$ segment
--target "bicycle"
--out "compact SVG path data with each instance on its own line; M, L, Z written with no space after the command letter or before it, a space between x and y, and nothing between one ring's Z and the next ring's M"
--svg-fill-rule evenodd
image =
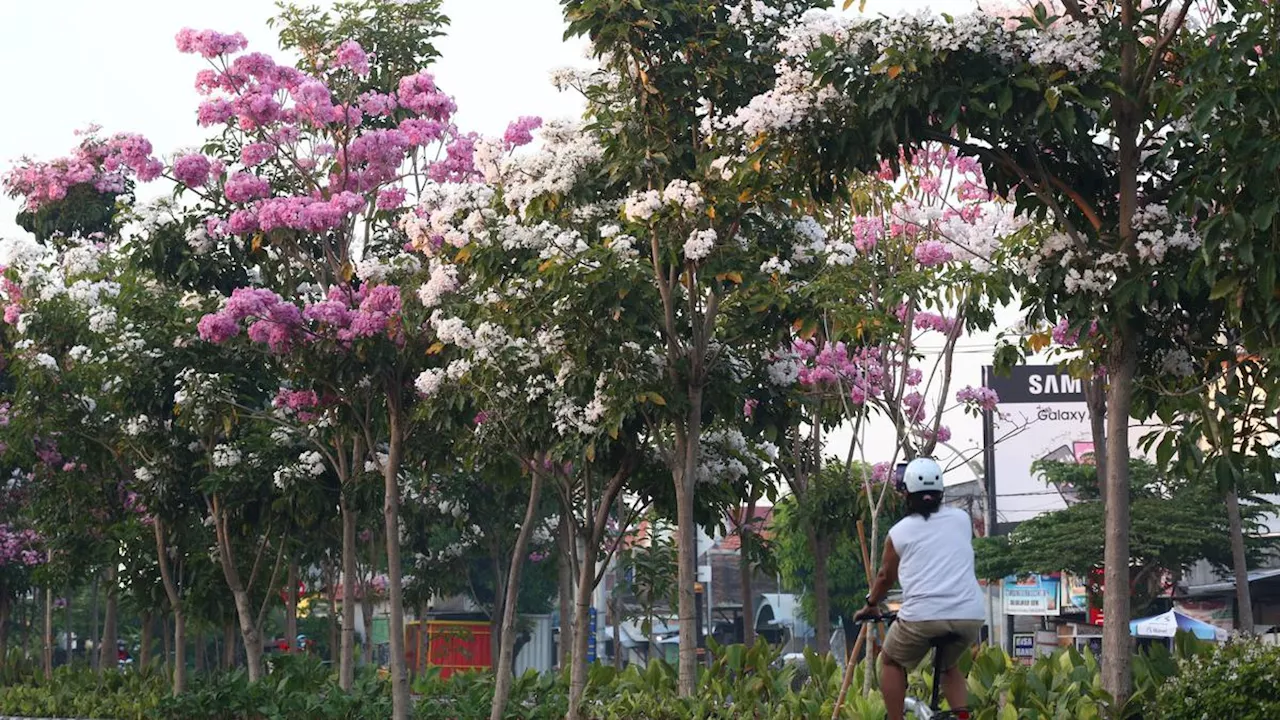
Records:
M960 638L954 634L948 634L934 638L931 644L933 659L933 669L931 699L928 703L909 694L905 699L904 708L906 717L912 717L916 720L965 720L971 717L971 713L966 709L942 711L940 707L941 681L942 673L940 648ZM897 618L897 613L885 613L877 617L870 617L855 621L856 626L869 622L885 621L887 629Z

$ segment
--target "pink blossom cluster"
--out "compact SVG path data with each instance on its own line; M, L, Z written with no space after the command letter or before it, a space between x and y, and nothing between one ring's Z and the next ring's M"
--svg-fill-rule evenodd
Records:
M404 338L400 322L402 303L400 287L392 285L365 285L356 288L337 286L330 289L326 298L308 305L302 309L269 290L256 288L239 288L234 291L221 311L203 316L198 324L199 336L206 341L221 344L238 335L242 322L249 322L248 336L251 341L268 345L273 353L287 353L300 341L313 342L328 339L336 340L341 346L348 347L356 340L386 334L399 344Z
M533 139L532 131L541 127L543 122L541 117L533 116L523 116L509 124L504 134L504 145L509 149L529 144Z
M194 153L181 155L174 160L172 167L172 173L175 179L186 186L194 188L204 187L210 180L212 175L220 175L221 171L215 173L215 163L202 154Z
M164 168L163 164L153 156L152 144L140 135L121 133L104 140L95 136L92 129L85 133L86 137L70 156L40 163L26 158L3 177L3 187L10 197L24 197L27 209L34 211L43 205L63 199L70 188L78 185L91 184L100 192L121 192L127 179L132 174L145 183L160 176Z
M17 565L29 567L41 564L44 559L43 554L35 548L41 543L41 537L31 529L16 529L8 524L0 524L0 566Z
M949 334L955 329L956 319L946 317L940 314L924 310L916 310L912 318L912 325L916 330L934 331L944 334ZM902 303L895 310L895 315L900 322L906 322L910 308L908 304Z
M938 241L925 241L916 245L913 254L917 262L926 267L934 267L953 260L953 254L947 245Z
M283 409L294 414L303 422L311 422L319 416L314 412L320 406L320 398L314 390L297 390L281 387L273 401L274 408Z
M475 145L479 138L475 133L458 136L447 146L445 158L431 165L428 171L428 175L431 180L441 183L452 182L464 182L477 178L477 172L475 166Z
M402 78L398 84L398 101L401 106L428 119L445 121L457 111L456 103L450 97L439 90L432 75L424 70L416 74Z
M240 51L247 47L247 40L242 33L225 34L210 30L196 30L189 28L184 28L177 33L176 40L177 49L183 53L194 53L210 59Z
M922 428L916 433L924 440L929 441L943 443L948 442L952 436L952 432L947 426L939 425L936 430L928 427Z
M370 72L369 57L359 43L353 40L347 40L339 45L335 53L333 62L335 66L349 69L358 76L367 76Z
M860 216L854 219L852 230L855 248L860 252L866 253L874 249L885 233L884 221L880 217Z
M999 402L998 394L990 388L967 386L956 392L956 401L984 411L994 411Z
M1079 344L1080 336L1080 329L1071 329L1070 324L1066 318L1062 318L1058 322L1052 329L1051 334L1054 343L1067 348L1075 347ZM1087 336L1091 338L1097 335L1098 331L1098 326L1097 321L1093 321L1090 326Z
M201 338L214 343L223 343L239 333L241 321L251 320L248 333L251 340L268 344L274 352L287 352L293 345L302 322L301 312L296 305L285 301L272 291L259 288L236 288L222 310L202 317L198 324L198 331Z
M792 346L792 351L800 360L798 379L801 385L809 387L822 387L843 384L854 404L863 406L870 398L880 396L884 391L885 371L876 352L870 348L861 348L852 352L844 342L826 343L817 343L805 340L796 340Z
M0 267L0 291L4 294L6 301L4 311L4 321L8 324L16 324L21 313L21 305L23 298L23 293L21 287L6 276L2 275L5 268Z

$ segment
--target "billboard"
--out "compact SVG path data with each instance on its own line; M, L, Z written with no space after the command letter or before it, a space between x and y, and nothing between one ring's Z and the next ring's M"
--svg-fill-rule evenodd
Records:
M988 483L993 492L998 522L1020 522L1045 512L1063 509L1075 499L1070 491L1051 486L1031 468L1038 459L1068 462L1090 461L1093 450L1091 427L1081 381L1053 365L1028 365L1014 367L1010 376L997 376L989 366L983 369L984 385L998 393L998 410L985 416L988 451Z
M1053 576L1032 574L1023 577L1011 576L1006 577L1003 582L1004 614L1013 615L1051 616L1060 614L1061 608L1059 601L1061 590L1059 577Z

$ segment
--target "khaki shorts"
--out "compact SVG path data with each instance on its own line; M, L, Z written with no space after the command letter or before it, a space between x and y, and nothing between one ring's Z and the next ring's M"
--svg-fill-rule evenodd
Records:
M941 667L945 670L956 666L963 653L978 642L983 624L981 620L933 621L911 621L897 620L891 625L883 647L883 655L898 665L908 670L914 669L928 654L933 646L934 639L950 635L955 636L938 648L941 655Z

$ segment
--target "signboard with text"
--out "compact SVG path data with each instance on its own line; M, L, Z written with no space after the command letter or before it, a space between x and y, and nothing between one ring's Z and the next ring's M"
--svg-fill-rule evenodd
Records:
M1059 599L1061 591L1059 577L1032 574L1021 578L1014 576L1005 577L1003 585L1003 596L1004 614L1009 615L1054 616L1061 614Z
M1051 365L1014 366L1009 376L997 376L990 367L984 369L984 384L996 392L1000 400L996 412L987 414L991 482L994 488L998 518L1004 522L1021 522L1045 512L1063 509L1076 498L1068 490L1049 485L1033 468L1034 463L1043 460L1078 463L1091 461L1093 441L1082 381Z

